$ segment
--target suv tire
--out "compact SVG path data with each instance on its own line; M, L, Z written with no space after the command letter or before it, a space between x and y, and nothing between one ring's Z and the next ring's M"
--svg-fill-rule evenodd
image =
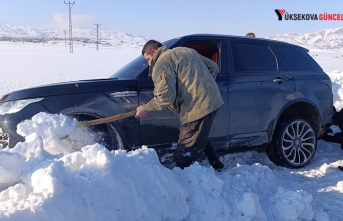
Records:
M316 133L313 127L309 121L305 118L301 117L292 117L287 120L282 122L278 125L275 131L271 145L268 147L267 152L269 159L273 162L278 165L287 167L292 168L300 168L305 166L311 161L315 154L317 147L317 142Z
M91 139L93 142L101 144L106 147L109 151L121 149L123 149L123 143L122 139L116 129L114 129L111 125L107 123L108 124L102 124L91 126L85 127L82 129L87 130L88 130L92 138ZM68 115L71 117L76 119L81 122L83 121L87 121L97 119L95 118L90 116L84 115ZM80 142L82 141L77 141Z

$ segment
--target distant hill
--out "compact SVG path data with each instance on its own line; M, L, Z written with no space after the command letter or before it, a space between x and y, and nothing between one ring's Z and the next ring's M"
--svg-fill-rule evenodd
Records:
M23 37L40 38L61 39L65 39L65 30L61 29L45 29L35 28L27 26L21 26L5 24L0 24L0 37L16 37L14 38ZM138 36L134 36L129 34L119 32L111 31L105 31L99 30L99 40L110 42L113 44L126 44L130 45L131 44L140 45L144 43L149 40L147 37ZM87 39L90 41L96 40L96 34L97 34L95 29L82 29L75 28L73 31L73 38L83 39ZM69 34L66 29L66 35L68 39Z
M288 42L294 44L300 45L305 47L309 46L314 48L327 49L334 49L343 50L343 28L336 28L334 29L326 29L321 31L304 34L291 33L283 34L277 34L269 36L266 37L266 38L283 41Z
M343 28L337 28L333 29L326 29L321 31L304 34L292 33L270 35L265 38L283 41L306 47L325 49L334 49L343 50ZM28 26L21 26L5 24L0 24L0 37L25 37L54 39L52 38L60 39L65 39L65 30L61 29L45 29L35 28ZM99 32L99 38L102 43L109 43L113 45L142 45L149 40L149 38L140 36L133 36L133 35L120 32L110 31L104 31L100 29ZM84 42L94 42L96 39L96 29L81 29L75 28L73 31L73 38L78 39L85 39ZM67 30L66 34L68 39L69 34Z

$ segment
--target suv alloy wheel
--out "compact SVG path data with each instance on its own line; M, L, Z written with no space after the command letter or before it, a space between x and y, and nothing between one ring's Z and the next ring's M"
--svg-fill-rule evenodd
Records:
M308 120L302 117L293 117L278 125L274 135L272 144L268 147L267 153L271 161L272 161L278 165L285 166L291 168L300 168L306 165L311 161L315 154L317 147L317 140L315 131L313 127Z

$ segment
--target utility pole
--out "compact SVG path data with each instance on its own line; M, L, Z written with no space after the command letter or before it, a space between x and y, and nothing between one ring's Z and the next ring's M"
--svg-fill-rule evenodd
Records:
M67 47L66 38L66 30L63 30L65 37L65 47Z
M97 45L96 49L99 50L99 44L98 35L98 31L100 24L95 24L97 27L97 38L96 45Z
M70 53L73 53L73 45L72 30L72 25L71 10L73 6L76 3L74 2L71 3L70 0L67 4L64 0L64 4L68 5L67 8L68 6L69 14L69 41L70 49Z

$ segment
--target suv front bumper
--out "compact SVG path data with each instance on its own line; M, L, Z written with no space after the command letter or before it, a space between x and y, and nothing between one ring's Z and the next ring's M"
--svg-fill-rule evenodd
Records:
M3 149L4 148L8 147L13 148L18 142L22 142L25 141L24 137L23 137L16 133L17 127L18 124L23 121L27 119L31 119L34 115L40 112L47 112L40 104L36 103L29 105L19 112L14 113L10 114L0 115L0 146L1 144Z

